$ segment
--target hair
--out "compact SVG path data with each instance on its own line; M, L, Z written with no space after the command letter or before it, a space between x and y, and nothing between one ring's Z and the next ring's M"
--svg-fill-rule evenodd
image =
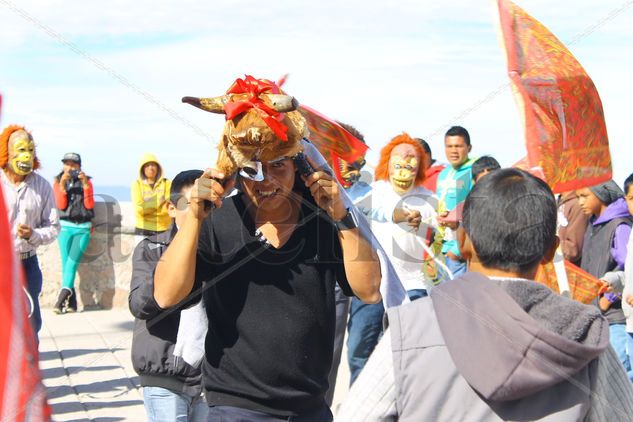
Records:
M10 125L4 129L0 135L0 168L5 168L8 162L9 151L8 150L8 145L10 137L13 133L17 131L22 130L26 131L31 139L32 139L31 133L26 130L23 126L15 125ZM40 163L35 150L34 159L33 170L40 168Z
M486 171L486 170L491 171L500 169L501 167L498 161L494 158L490 156L482 156L473 163L472 168L472 176L473 180L477 180L477 177L482 173Z
M407 134L403 133L395 137L384 147L380 150L380 159L378 165L376 166L374 180L389 180L389 164L392 151L397 146L401 144L408 144L413 146L420 158L418 169L415 180L415 185L421 186L425 179L425 169L423 165L425 161L426 153L421 145Z
M432 152L429 144L424 139L420 138L415 138L413 139L419 142L422 147L427 154L432 157Z
M557 205L553 193L545 182L520 169L508 168L493 172L476 184L466 199L463 214L463 226L471 241L482 265L487 268L518 272L533 270L556 242Z
M625 195L628 195L630 187L633 186L633 173L632 173L625 179L624 184L624 191Z
M353 126L342 122L341 121L337 121L337 123L356 138L365 144L366 143L364 137L364 135Z
M194 185L195 181L202 176L204 172L201 170L194 169L190 170L183 171L177 174L172 181L171 185L170 198L170 203L175 204L182 193L183 189Z
M445 138L451 136L459 136L463 138L466 144L470 146L471 145L470 136L467 130L464 128L460 126L451 126L453 127L449 128L445 135Z

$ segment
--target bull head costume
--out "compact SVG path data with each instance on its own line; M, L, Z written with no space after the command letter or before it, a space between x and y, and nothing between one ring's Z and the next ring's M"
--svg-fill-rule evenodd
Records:
M184 97L182 101L212 113L225 114L226 120L220 144L217 165L218 170L229 176L239 171L242 176L255 180L263 180L261 163L278 159L282 157L293 157L302 151L301 139L307 136L307 126L305 120L297 110L298 104L297 99L282 92L276 84L268 80L255 78L248 75L243 79L237 79L227 91L225 95L209 98Z

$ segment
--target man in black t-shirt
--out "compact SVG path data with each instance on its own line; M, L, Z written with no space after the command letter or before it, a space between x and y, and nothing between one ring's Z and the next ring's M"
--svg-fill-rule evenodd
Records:
M346 293L372 303L379 302L380 267L376 253L360 234L343 202L339 186L326 172L318 171L307 177L298 174L292 157L280 157L275 160L261 163L264 180L258 181L240 177L240 194L221 200L224 193L232 188L232 183L214 169L207 170L193 187L188 218L165 253L156 270L154 297L162 308L172 307L200 288L209 320L209 331L206 339L203 381L210 410L210 420L281 420L330 421L332 417L324 399L332 356L334 329L334 286L337 281ZM215 204L213 212L203 205L205 200Z

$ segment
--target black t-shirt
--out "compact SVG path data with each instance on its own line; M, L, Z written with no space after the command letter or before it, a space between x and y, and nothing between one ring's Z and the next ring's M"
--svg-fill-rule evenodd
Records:
M335 309L334 288L337 281L345 293L351 296L352 292L345 276L341 249L337 231L309 197L305 200L300 213L299 222L289 240L279 250L266 244L256 235L254 224L240 194L226 199L221 208L212 212L202 226L196 265L196 289L204 283L204 299L209 322L209 329L205 344L206 358L203 365L203 381L209 405L235 406L282 416L288 416L313 411L324 405L324 394L328 387L327 377L331 366L335 325Z

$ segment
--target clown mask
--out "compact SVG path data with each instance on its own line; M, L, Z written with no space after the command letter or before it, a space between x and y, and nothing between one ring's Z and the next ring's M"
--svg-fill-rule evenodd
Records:
M392 187L396 193L403 194L410 190L414 185L420 160L414 147L408 144L400 144L393 149L391 153L389 167L389 176Z
M364 155L355 160L354 162L350 163L341 159L338 159L339 168L341 177L343 181L342 185L344 188L348 188L355 184L360 178L360 172L362 168L366 163Z
M35 156L35 146L32 138L25 130L18 130L9 136L8 150L9 155L8 160L11 170L16 174L20 176L25 176L29 174L33 171Z

